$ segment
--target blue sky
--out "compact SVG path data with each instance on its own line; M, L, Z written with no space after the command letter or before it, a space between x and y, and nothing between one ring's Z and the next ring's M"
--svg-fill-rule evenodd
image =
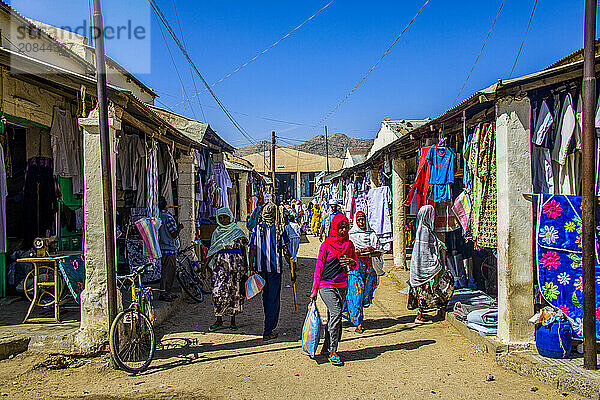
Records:
M215 93L255 140L268 139L272 129L289 138L306 139L323 132L323 127L310 128L333 108L373 65L422 5L425 0L373 1L336 0L331 6L260 58L214 88ZM386 57L346 102L326 121L330 133L344 132L350 136L365 138L374 137L382 119L387 116L393 119L415 119L436 116L451 107L477 55L499 8L500 0L472 1L451 1L432 0ZM175 0L188 52L208 82L215 82L254 56L310 16L330 0L276 1L209 1ZM583 1L539 0L532 24L513 77L539 70L583 46ZM241 146L249 144L228 121L206 91L192 101L181 104L183 93L156 19L151 16L150 72L137 76L160 95L159 100L176 111L209 122L214 129L233 145ZM529 19L534 0L506 0L491 37L460 99L509 75ZM90 13L86 1L58 0L51 2L39 0L13 0L13 5L24 14L51 24L62 24L75 13L83 18ZM145 24L150 11L144 0L129 2L103 0L105 22L121 20L124 15L133 15ZM125 66L138 69L144 53L109 41L106 52ZM167 38L188 95L193 95L194 89L188 65L172 41ZM179 34L172 0L156 0L175 30ZM293 124L270 121L260 118L271 118L297 123ZM39 5L53 3L51 8Z

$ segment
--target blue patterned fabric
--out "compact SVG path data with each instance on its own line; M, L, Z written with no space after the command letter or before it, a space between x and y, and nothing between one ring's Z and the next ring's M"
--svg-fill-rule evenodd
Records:
M549 195L539 195L538 204L537 239L537 262L538 280L541 292L545 300L553 306L562 310L569 318L573 329L574 337L583 338L583 319L582 246L581 240L582 228L581 196L559 195ZM600 295L599 277L596 281L596 294ZM600 267L596 264L596 276L600 277ZM600 310L597 297L597 320L600 316ZM600 338L600 322L597 326L597 338Z
M70 256L64 256L56 258L60 272L66 283L69 290L77 303L80 303L80 294L85 287L85 280L86 276L85 265L83 255L74 255Z

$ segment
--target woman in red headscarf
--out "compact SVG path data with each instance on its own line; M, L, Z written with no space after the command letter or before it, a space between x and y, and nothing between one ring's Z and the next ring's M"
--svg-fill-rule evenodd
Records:
M315 302L318 292L327 307L328 313L328 322L325 331L325 339L321 355L327 355L332 365L341 366L343 362L337 353L337 346L341 338L342 328L342 315L347 289L347 271L358 269L358 260L353 243L349 239L348 233L350 225L348 219L342 214L337 214L332 221L328 237L321 245L315 269L311 300Z

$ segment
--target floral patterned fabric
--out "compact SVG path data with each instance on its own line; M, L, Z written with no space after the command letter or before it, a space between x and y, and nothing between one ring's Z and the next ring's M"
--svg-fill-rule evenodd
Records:
M342 316L356 326L361 325L364 319L363 309L369 307L372 302L375 289L378 287L379 281L377 274L373 267L371 257L358 257L359 261L359 268L348 271L348 288Z
M419 308L423 310L445 309L454 292L454 279L448 270L444 268L432 279L430 281L415 287L410 286L407 309L411 310Z
M242 253L227 252L227 250L240 250L249 244L248 239L243 236L226 245L222 251L214 254L214 263L212 273L212 281L213 285L212 298L215 316L234 316L242 312L243 304L245 297L245 287L246 265Z
M570 319L575 337L583 339L583 312L582 251L581 234L582 236L581 201L581 196L543 194L539 196L537 231L537 262L538 280L543 297L549 304L562 310ZM600 296L600 287L598 277L596 283L596 293ZM600 267L596 265L596 277L600 276ZM600 324L597 324L597 338L600 338ZM596 317L600 321L600 308L597 307Z

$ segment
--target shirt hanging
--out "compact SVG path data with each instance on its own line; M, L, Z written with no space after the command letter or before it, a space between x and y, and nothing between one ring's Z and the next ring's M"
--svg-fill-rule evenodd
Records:
M451 147L443 147L433 146L427 154L426 159L430 162L429 183L434 185L434 202L444 202L450 200L449 184L454 183L454 177L456 153Z

